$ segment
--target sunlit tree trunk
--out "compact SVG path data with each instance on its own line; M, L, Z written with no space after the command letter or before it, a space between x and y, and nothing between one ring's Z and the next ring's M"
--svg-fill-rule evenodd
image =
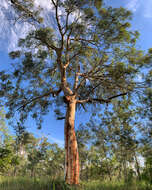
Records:
M65 123L65 149L66 153L65 162L65 179L68 184L78 184L79 182L79 158L77 141L76 136L74 125L75 117L76 102L75 98L71 97L68 103L67 104L67 109Z
M140 168L139 163L135 152L134 157L135 157L136 169L138 175L138 179L141 180Z

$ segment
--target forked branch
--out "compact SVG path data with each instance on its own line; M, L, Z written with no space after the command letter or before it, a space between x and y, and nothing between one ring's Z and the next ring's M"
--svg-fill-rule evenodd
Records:
M21 12L23 12L25 13L16 20L20 20L18 19L23 18L25 16L31 18L35 21L39 23L39 21L34 17L34 13L35 12L31 11L23 5L17 0L11 0L9 1L13 4L11 5L14 5L17 10Z
M61 25L59 20L58 9L58 0L57 0L55 4L54 0L51 0L55 8L55 15L58 28L62 38L62 44L63 42L63 36L64 36Z
M95 102L100 103L108 103L113 99L118 97L123 96L128 94L128 92L124 92L126 93L123 93L116 95L110 97L106 99L100 98L89 98L82 100L77 100L77 103L81 103L79 104L86 103L91 103Z
M49 92L45 93L44 94L31 99L26 101L23 105L18 108L17 111L21 109L23 109L29 104L44 97L46 97L52 94L53 97L58 96L56 95L60 95L58 94L62 91L60 87L59 90L53 91L52 88Z

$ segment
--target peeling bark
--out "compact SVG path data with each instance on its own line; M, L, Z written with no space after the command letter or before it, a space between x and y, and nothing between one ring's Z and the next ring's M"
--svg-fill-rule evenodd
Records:
M79 184L79 158L77 142L74 125L75 117L76 101L75 97L71 97L70 96L69 101L67 104L67 110L65 122L65 149L66 153L65 162L65 179L68 184Z

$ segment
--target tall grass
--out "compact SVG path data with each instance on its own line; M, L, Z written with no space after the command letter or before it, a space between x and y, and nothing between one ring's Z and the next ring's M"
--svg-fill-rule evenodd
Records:
M8 177L1 177L0 180L0 190L71 190L70 186L66 185L63 180L52 180L48 178L37 178L21 177L14 177L16 178Z
M0 190L152 190L152 189L148 188L147 187L143 182L138 183L134 182L127 184L122 183L124 182L112 182L106 181L108 182L103 182L99 180L87 182L82 182L79 186L75 187L74 186L72 187L65 184L63 180L59 180L59 179L54 180L49 178L35 178L35 179L27 177L14 177L16 178L8 177L0 177Z
M130 183L126 184L128 183L119 182L111 181L113 182L108 181L106 182L102 182L98 180L99 181L91 181L84 184L83 190L147 190L147 189L144 183L141 182L139 183L134 182Z

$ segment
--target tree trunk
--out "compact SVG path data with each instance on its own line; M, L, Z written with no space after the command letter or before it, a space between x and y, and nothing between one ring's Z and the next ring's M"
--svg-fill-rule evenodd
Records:
M75 97L71 97L73 96L69 97L69 101L67 103L67 109L65 123L65 149L66 153L65 158L65 177L66 183L71 184L78 184L79 182L79 158L77 142L74 125L75 117L76 101Z
M137 153L134 154L135 158L136 166L136 170L138 175L138 179L141 180L140 168L136 154Z

